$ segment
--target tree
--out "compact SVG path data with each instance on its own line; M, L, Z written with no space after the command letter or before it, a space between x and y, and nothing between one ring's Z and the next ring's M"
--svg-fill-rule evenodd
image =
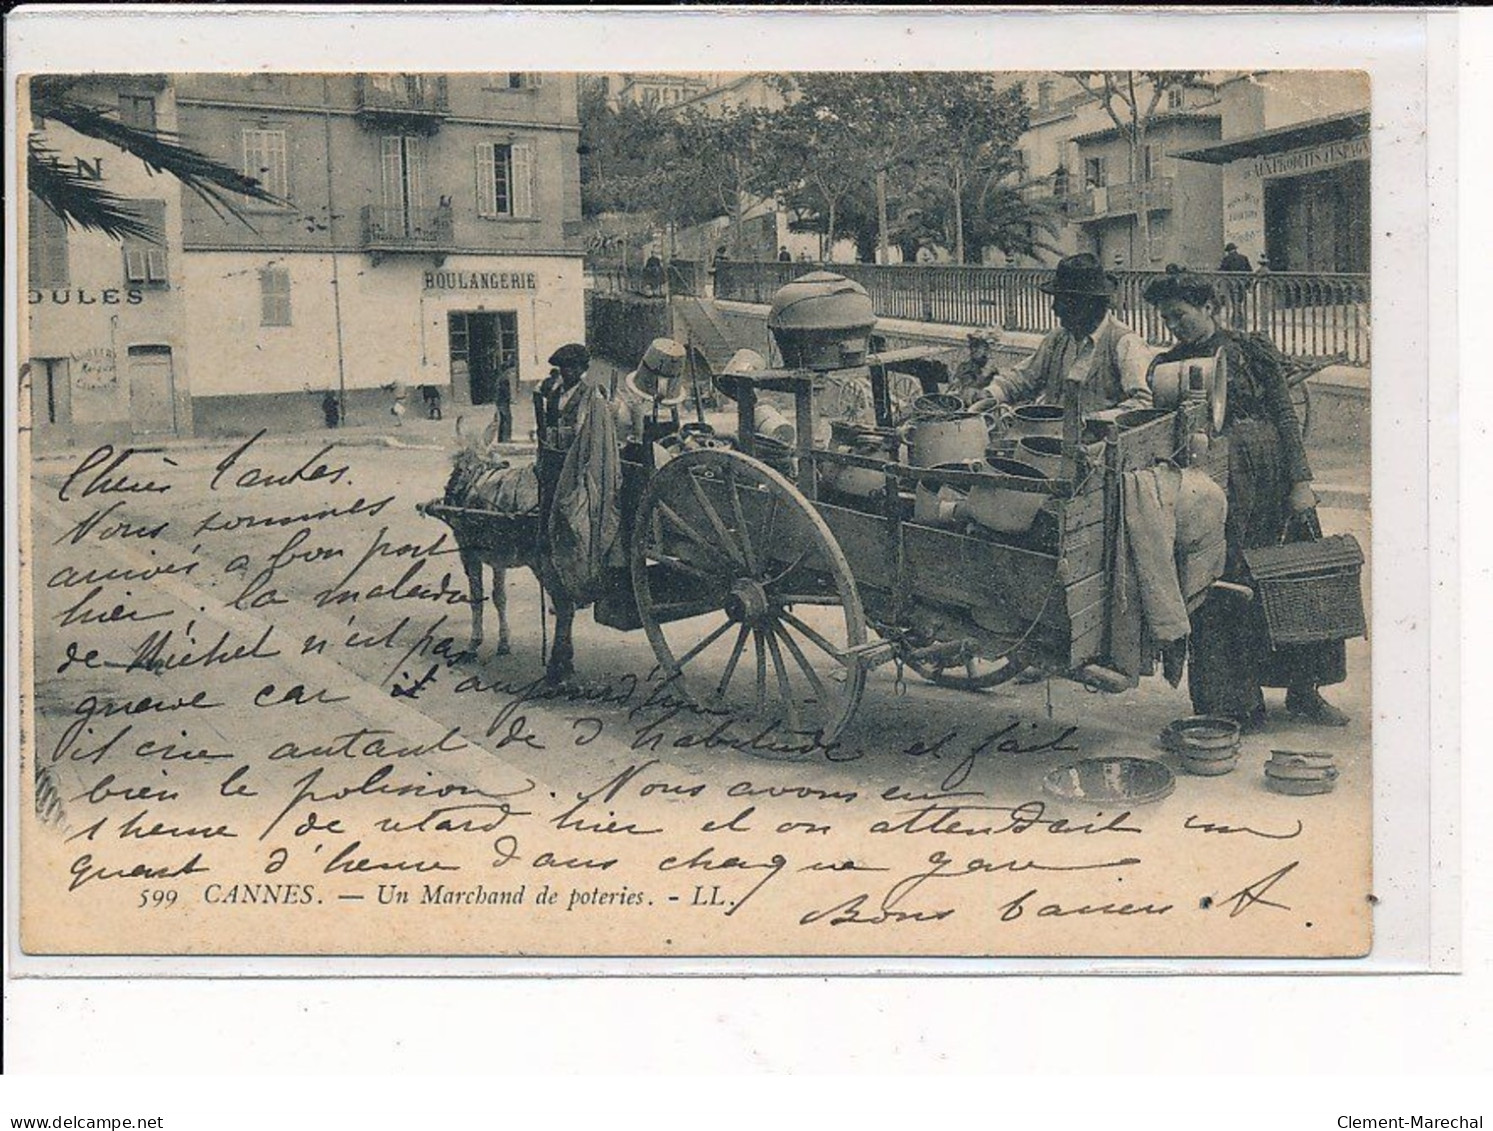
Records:
M1088 94L1099 101L1127 144L1129 180L1137 195L1137 226L1144 262L1149 263L1151 256L1149 205L1145 181L1141 176L1141 164L1148 131L1167 92L1173 89L1185 89L1195 84L1202 71L1079 71L1066 73Z
M821 107L800 100L765 118L758 148L758 161L752 178L753 188L775 197L799 217L797 228L819 231L825 236L826 246L832 248L840 232L840 210L849 196L865 181L865 164L854 134L840 120Z
M76 89L88 76L37 76L30 83L30 112L43 128L27 136L27 186L32 195L70 226L102 232L116 239L136 237L159 243L165 236L128 208L126 202L101 182L79 175L41 135L47 122L55 122L82 136L103 141L141 160L152 173L167 173L199 196L219 215L228 214L247 224L236 203L238 196L280 204L257 180L181 144L169 132L123 123L115 113L89 105L77 96Z
M983 187L1019 170L1015 143L1029 123L1029 110L1022 87L1015 83L1002 90L991 75L959 72L937 72L910 76L905 97L920 121L921 143L916 166L926 184L936 184L952 211L948 230L956 264L966 262L970 226L964 213L973 187L978 197Z
M908 98L909 85L916 76L893 72L807 72L790 76L802 105L807 105L826 129L833 129L859 157L862 172L856 183L871 185L875 195L877 242L884 251L889 241L889 181L896 171L903 169L927 146L930 124L926 115L920 113L916 100Z
M709 116L689 109L675 118L673 132L676 150L672 163L677 186L702 190L719 206L716 214L730 217L730 250L734 257L741 253L741 232L745 197L757 181L753 165L767 117L765 112L749 108L738 108L718 116Z

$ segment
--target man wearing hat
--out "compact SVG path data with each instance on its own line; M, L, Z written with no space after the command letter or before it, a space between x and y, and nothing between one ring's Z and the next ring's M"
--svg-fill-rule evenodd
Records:
M619 425L631 438L643 439L645 420L657 417L660 407L677 414L677 406L686 399L685 376L685 351L682 345L669 338L657 338L651 342L637 368L625 377L619 395Z
M1237 244L1230 242L1225 245L1225 253L1218 268L1219 272L1237 272L1250 273L1253 268L1248 258L1238 251Z
M583 344L571 343L558 348L549 358L551 372L535 392L536 419L541 432L541 438L548 447L557 448L568 446L567 436L573 437L590 359L589 351Z
M1082 253L1060 260L1053 279L1040 288L1053 297L1052 308L1061 326L1045 335L1034 354L1009 375L992 380L989 398L973 407L983 409L993 404L1062 403L1064 380L1076 379L1081 387L1081 409L1086 415L1102 411L1151 407L1152 395L1147 376L1152 354L1141 338L1109 311L1118 284L1093 254Z
M967 338L969 357L954 370L948 391L962 397L968 405L985 400L995 395L992 382L999 374L991 357L991 337L983 332L973 332Z

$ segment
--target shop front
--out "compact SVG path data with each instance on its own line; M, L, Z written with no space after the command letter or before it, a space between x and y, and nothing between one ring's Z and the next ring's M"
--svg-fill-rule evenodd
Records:
M1266 258L1271 272L1362 273L1369 271L1371 238L1369 112L1360 111L1274 129L1174 154L1181 159L1223 167L1225 242L1232 243L1255 264Z

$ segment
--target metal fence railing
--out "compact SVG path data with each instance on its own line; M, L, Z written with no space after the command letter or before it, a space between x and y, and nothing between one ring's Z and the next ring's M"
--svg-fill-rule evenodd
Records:
M1352 363L1367 364L1370 359L1370 282L1367 274L1307 273L1250 274L1199 272L1218 292L1221 322L1234 329L1267 334L1284 353L1299 356L1345 355ZM835 263L827 267L864 285L879 317L970 326L998 326L1008 330L1044 333L1057 325L1049 296L1039 288L1053 276L1052 270L931 265L882 265ZM714 282L714 298L767 304L779 287L812 269L801 263L721 260L708 268ZM1119 284L1114 313L1155 346L1171 340L1157 311L1142 299L1145 286L1158 272L1116 271ZM705 275L699 264L690 263L691 280L696 287Z

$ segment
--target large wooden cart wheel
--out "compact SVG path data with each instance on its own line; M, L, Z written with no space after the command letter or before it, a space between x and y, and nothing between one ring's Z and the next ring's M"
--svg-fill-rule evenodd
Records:
M866 671L856 649L866 643L867 628L854 578L834 536L815 509L790 481L758 460L730 450L700 450L675 458L654 475L636 513L631 551L635 594L640 616L663 673L698 706L743 720L733 732L749 738L776 722L768 740L754 744L758 753L792 735L817 736L822 743L835 740L858 708Z
M968 691L981 691L1003 684L1026 670L1027 665L1010 654L991 660L979 657L946 666L909 656L907 663L919 676L939 686Z

